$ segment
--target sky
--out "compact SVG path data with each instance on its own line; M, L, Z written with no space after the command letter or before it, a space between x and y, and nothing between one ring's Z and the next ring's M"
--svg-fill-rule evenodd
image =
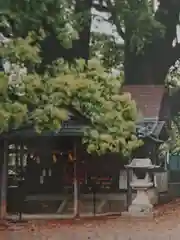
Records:
M93 17L91 28L91 31L94 32L104 33L110 35L114 35L117 41L119 41L123 43L123 42L122 38L120 38L116 30L116 27L111 24L112 23L107 22L104 20L102 19L106 19L107 21L108 15L108 14L104 12L99 12L94 9L92 9L92 14L96 17Z

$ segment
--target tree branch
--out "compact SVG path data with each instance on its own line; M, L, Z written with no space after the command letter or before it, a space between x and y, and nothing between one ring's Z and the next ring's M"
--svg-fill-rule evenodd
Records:
M125 34L120 25L120 21L117 17L117 14L115 6L114 7L111 1L112 0L107 0L107 6L109 10L109 11L111 14L112 21L113 23L116 27L118 33L123 39L125 38Z
M108 23L110 22L109 19L106 18L97 14L94 14L93 12L92 16L93 18L97 18L101 19L105 22L109 22Z
M95 3L93 3L92 6L94 8L98 11L101 12L109 12L109 9L105 6L101 4Z

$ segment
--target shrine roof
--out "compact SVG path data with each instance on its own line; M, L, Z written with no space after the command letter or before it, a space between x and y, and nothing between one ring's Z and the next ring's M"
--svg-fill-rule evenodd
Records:
M49 136L47 137L54 136L82 136L84 133L84 128L88 127L87 126L87 124L85 124L78 122L75 120L69 120L65 122L64 122L59 130L55 131L44 131L40 134L37 133L33 127L34 126L25 126L22 128L18 129L14 129L7 133L1 135L1 137L16 138L24 138L29 137L27 138L34 137L43 136L41 137Z
M42 136L42 137L49 136L47 137L55 136L59 136L82 137L84 133L84 129L87 128L87 124L80 124L74 120L70 120L66 122L65 122L61 128L57 131L56 132L50 131L45 131L40 135L36 133L32 126L27 126L23 128L19 129L15 129L11 131L11 132L4 135L11 139L12 138L28 138ZM157 141L161 141L159 138L161 132L164 126L164 121L159 121L156 119L144 119L143 121L139 122L137 122L136 126L136 130L138 137L143 138L149 137L153 140L159 142Z
M136 126L136 130L138 137L143 138L149 137L153 139L155 141L164 141L160 139L159 138L162 130L165 125L165 123L164 121L160 121L156 119L149 119L147 118L142 121L137 123Z
M162 97L164 92L164 86L151 86L153 85L147 86L140 85L138 86L130 85L124 87L124 91L130 92L133 98L136 102L139 110L142 114L143 118L140 118L136 125L137 135L143 137L154 136L157 140L164 125L164 121L158 121L158 117L161 104ZM84 128L88 127L88 120L78 113L74 112L69 114L69 119L63 123L62 128L55 132L50 131L46 131L41 134L41 136L83 136L84 132ZM38 135L35 131L32 126L26 126L19 129L15 129L8 133L3 136L7 136L10 138L22 137L22 138L38 136Z
M124 85L123 91L128 92L130 93L132 97L135 101L136 102L140 117L145 118L158 118L161 106L161 102L163 97L165 88L164 87L163 85L126 85L125 87Z

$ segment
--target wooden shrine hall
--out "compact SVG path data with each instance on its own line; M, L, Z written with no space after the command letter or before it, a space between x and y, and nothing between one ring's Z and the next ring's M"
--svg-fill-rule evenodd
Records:
M120 153L114 154L109 153L103 156L90 155L85 151L85 147L80 143L83 135L83 129L87 126L87 122L79 116L71 114L69 120L65 122L60 131L55 133L47 132L37 135L32 128L26 128L15 130L1 136L0 142L1 146L0 150L1 160L1 171L0 180L1 184L0 195L0 213L1 219L5 218L7 214L12 215L19 213L23 213L23 215L45 214L61 216L65 214L73 217L85 214L118 213L124 210L127 204L126 199L127 187L127 177L123 175L125 171L124 164L127 163L127 159L123 158ZM159 146L165 139L165 121L160 121L156 118L145 118L137 123L137 133L139 137L144 139L144 146L133 153L133 157L140 156L149 157L158 163L157 150Z
M49 132L38 135L30 128L26 128L12 131L8 134L4 134L1 139L1 153L3 161L1 167L1 218L4 218L7 214L15 214L19 213L28 214L68 214L74 216L80 213L85 213L90 212L94 214L103 211L104 203L104 195L109 194L117 194L119 191L119 169L124 166L123 161L119 161L120 157L118 153L113 157L108 155L100 157L87 154L84 147L81 142L84 127L86 126L82 119L76 119L73 115L67 122L66 121L58 133ZM92 194L96 194L96 200L94 195Z

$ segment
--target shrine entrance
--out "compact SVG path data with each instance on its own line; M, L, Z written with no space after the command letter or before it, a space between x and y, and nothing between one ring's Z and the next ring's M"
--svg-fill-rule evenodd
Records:
M120 159L119 155L111 155L101 156L88 155L83 146L77 143L80 142L77 137L68 137L62 136L44 137L40 137L31 138L21 141L13 141L9 142L8 157L9 155L8 166L8 193L7 210L10 215L16 215L21 212L25 218L25 214L32 215L46 214L58 217L64 215L74 216L81 215L94 215L104 213L120 213L124 200L124 192L122 193L119 187L119 178L120 170L124 164Z
M9 143L9 147L8 154L9 158L8 169L8 213L16 213L20 212L24 213L33 214L47 213L54 214L56 213L61 214L66 203L69 199L73 199L73 180L74 168L73 159L74 155L73 150L74 139L67 137L38 137L30 139L26 142L17 141ZM73 214L73 208L69 210L69 214Z

